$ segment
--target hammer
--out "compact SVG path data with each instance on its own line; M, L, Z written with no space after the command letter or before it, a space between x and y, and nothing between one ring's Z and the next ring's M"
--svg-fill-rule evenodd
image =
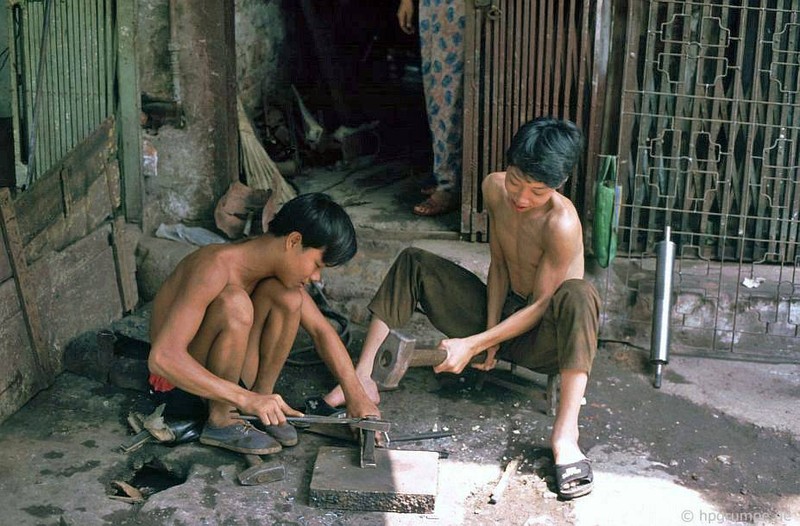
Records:
M285 470L283 465L269 465L264 462L261 456L252 454L244 454L245 458L249 467L238 474L238 479L241 484L246 486L253 485L257 485L282 480L285 476Z
M415 349L416 340L395 330L391 330L389 334L379 348L374 362L371 376L381 390L389 390L397 388L400 380L405 374L409 367L433 367L443 362L447 356L447 351L435 348L431 349ZM510 363L499 359L495 368L499 370L506 370L530 380L535 378L531 375L526 374ZM475 357L471 362L478 362L481 358Z
M374 361L371 377L377 384L379 388L388 390L397 388L401 379L405 374L409 367L416 367L435 366L446 360L447 352L439 349L415 349L416 340L395 330L391 330L389 334L379 348Z

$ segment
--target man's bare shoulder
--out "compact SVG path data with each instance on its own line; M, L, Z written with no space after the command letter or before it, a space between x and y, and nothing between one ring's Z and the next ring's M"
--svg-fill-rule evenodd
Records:
M552 201L552 205L546 216L543 226L543 231L549 234L542 239L556 240L566 238L574 238L577 234L581 234L582 229L580 220L576 210L572 202L565 196L555 193Z
M187 256L182 260L176 268L176 274L179 274L181 278L196 281L216 281L227 275L228 259L228 254L229 248L225 245L210 245L200 248Z
M505 189L505 182L506 172L494 172L487 175L482 182L482 191L484 200L489 201L491 203L497 202L498 199L501 199Z

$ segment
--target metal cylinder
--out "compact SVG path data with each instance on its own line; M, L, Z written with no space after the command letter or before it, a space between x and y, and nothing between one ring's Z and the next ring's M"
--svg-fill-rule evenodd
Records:
M665 230L665 239L655 245L657 258L656 277L654 292L651 338L650 360L656 367L654 385L658 389L661 384L661 377L663 366L668 363L670 342L670 329L669 325L672 303L672 291L673 273L676 248L676 244L670 241L670 229L668 225Z

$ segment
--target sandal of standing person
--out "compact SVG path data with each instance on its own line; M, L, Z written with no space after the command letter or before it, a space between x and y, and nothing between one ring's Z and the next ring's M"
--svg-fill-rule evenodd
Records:
M416 215L430 217L446 214L455 210L459 207L459 200L457 195L448 191L438 190L433 193L425 200L414 207L413 212Z

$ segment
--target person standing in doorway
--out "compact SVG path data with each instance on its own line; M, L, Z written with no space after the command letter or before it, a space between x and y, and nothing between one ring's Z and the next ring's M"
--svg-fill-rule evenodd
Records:
M463 131L462 126L464 63L465 0L419 0L419 28L421 67L429 126L432 138L434 184L422 188L425 199L414 207L413 213L423 216L437 216L456 210L460 203ZM408 34L414 34L414 0L400 0L397 16L401 30Z

